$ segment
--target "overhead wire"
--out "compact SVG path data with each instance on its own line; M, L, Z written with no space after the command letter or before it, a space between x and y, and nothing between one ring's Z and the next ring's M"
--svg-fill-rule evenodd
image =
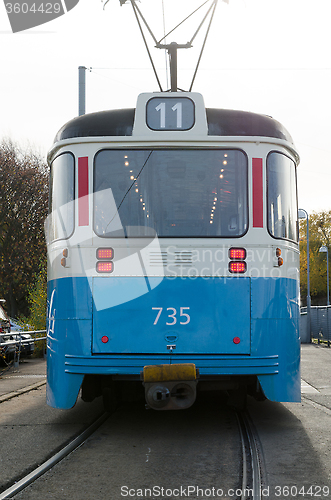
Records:
M195 13L207 3L211 0L207 0L196 9L188 16L176 26L162 38L156 43L159 43L160 45L161 41L162 41L167 37L180 26L187 20Z
M155 37L154 36L148 26L145 20L141 14L140 11L136 5L135 0L130 0L138 23L145 45L155 76L159 86L161 92L163 92L163 90L152 58L147 43L139 18L137 11L138 12L139 12L145 24L148 28L149 32L151 33L154 40L156 41Z
M214 0L213 3L214 8L212 13L211 16L210 20L206 33L202 48L199 57L196 68L194 73L189 91L190 92L191 92L196 76L200 63L205 46L206 42L208 36L215 12L218 0ZM208 15L206 15L203 21L204 22L207 16ZM199 30L201 26L197 29ZM197 33L193 36L195 37Z

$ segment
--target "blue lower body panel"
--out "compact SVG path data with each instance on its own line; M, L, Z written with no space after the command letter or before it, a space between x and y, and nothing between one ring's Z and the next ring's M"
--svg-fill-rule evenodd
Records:
M118 353L167 353L167 345L172 344L176 346L176 354L210 353L215 354L250 354L250 278L224 280L220 278L198 279L182 278L174 279L166 278L157 286L153 288L153 278L148 279L152 287L149 293L139 296L139 291L143 289L145 278L93 278L93 335L92 350L93 354ZM137 298L126 300L125 290L129 290ZM123 303L117 304L118 296L122 297Z
M195 363L202 377L243 376L256 375L267 398L276 401L300 401L300 354L298 292L298 282L289 279L211 278L164 278L156 287L150 286L153 277L149 279L147 294L145 278L100 278L65 278L49 282L47 402L52 406L60 408L69 408L74 405L85 374L138 376L146 364Z

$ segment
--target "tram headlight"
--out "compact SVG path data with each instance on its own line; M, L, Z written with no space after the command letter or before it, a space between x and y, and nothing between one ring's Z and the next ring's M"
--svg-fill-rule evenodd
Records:
M114 264L112 260L114 257L114 252L113 248L108 247L108 248L103 247L105 248L98 248L96 251L96 257L98 260L96 264L96 271L99 273L112 273L114 269Z
M229 249L229 257L230 261L229 264L229 268L228 268L230 273L241 274L246 272L247 270L247 265L245 261L247 255L246 248L241 248L233 247Z
M245 273L247 269L247 265L246 262L242 261L231 261L229 264L229 272L232 273L236 273L238 274Z
M112 248L98 248L96 252L96 256L98 260L105 260L103 259L109 260L113 259L114 255L114 252Z
M99 273L109 273L113 272L113 262L111 261L98 261L96 265L96 271Z
M242 261L246 259L246 249L244 248L237 248L233 247L229 249L229 258L232 260L238 260Z

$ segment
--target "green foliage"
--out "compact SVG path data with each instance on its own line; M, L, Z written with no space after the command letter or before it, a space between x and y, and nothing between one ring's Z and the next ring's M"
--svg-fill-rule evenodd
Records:
M20 325L24 328L25 331L32 330L45 330L46 328L47 291L47 262L46 257L41 259L38 273L34 277L34 281L30 288L28 295L28 300L30 312L29 317L21 316L19 320ZM35 347L34 356L43 356L44 342L40 341L35 343ZM44 332L36 335L38 337L45 337Z
M47 264L45 258L40 264L40 269L38 273L35 277L34 285L31 289L29 293L28 300L30 308L30 315L28 319L28 323L32 326L34 330L42 330L46 329L46 319L47 297Z
M16 317L20 314L29 315L28 295L33 277L38 270L40 258L46 255L46 247L44 237L44 221L47 215L48 197L48 177L47 168L44 162L32 152L22 152L16 145L9 141L1 141L0 146L0 296L6 299L7 310L10 317Z
M326 295L327 285L326 281L327 275L327 266L326 253L318 253L321 246L327 246L330 254L331 250L330 244L331 236L331 210L317 213L313 212L309 217L310 274L310 292L313 304L326 304ZM301 219L300 224L300 280L301 296L304 303L307 295L307 250L306 221ZM331 267L329 263L329 269L331 272Z

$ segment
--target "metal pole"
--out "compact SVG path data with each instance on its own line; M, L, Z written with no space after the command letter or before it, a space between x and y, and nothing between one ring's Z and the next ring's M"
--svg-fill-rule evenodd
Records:
M328 250L328 246L326 247L327 249L327 303L328 307L330 305L329 290L329 263Z
M328 306L330 305L329 292L329 263L328 250L328 246L326 247L327 249L327 306L326 310L327 322L327 329L328 343L328 347L330 347L330 340L329 321L329 308Z
M304 217L300 217L300 212L304 212L306 220L307 245L307 332L310 343L311 341L311 306L310 283L310 259L309 236L309 216L306 210L302 209L299 209L299 218L303 218Z
M309 342L311 342L311 305L310 284L310 259L309 238L309 217L307 212L306 211L307 221L306 223L307 227L307 326Z
M171 87L171 92L177 92L177 44L173 41L168 47L168 51L170 59L170 67Z
M78 67L79 73L79 116L84 115L85 113L86 93L86 78L85 73L87 68L84 66L80 66Z

